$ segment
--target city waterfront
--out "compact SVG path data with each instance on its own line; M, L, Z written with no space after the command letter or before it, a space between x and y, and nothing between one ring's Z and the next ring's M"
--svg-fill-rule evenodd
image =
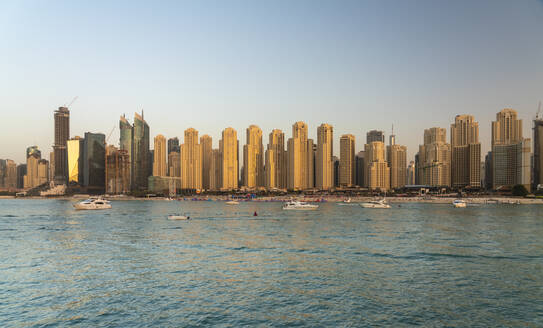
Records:
M0 326L199 326L395 326L540 326L543 309L543 244L543 223L540 206L482 204L457 210L449 204L401 203L387 210L364 209L355 204L322 203L317 211L303 212L282 211L280 202L244 202L236 206L226 206L224 202L154 201L112 201L113 209L104 211L74 211L71 200L32 200L0 199L0 243L2 258L0 262ZM187 214L193 218L188 221L168 221L167 216L174 213Z

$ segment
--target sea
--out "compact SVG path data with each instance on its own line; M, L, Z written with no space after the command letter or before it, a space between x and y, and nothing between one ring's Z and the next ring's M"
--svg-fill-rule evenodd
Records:
M219 201L112 201L113 209L97 211L76 211L71 200L0 199L0 327L409 327L543 327L543 205L484 205L454 208L449 204L394 203L391 209L366 209L354 204L322 203L316 211L284 211L280 202L245 202L232 206ZM168 221L169 214L190 215L188 221Z

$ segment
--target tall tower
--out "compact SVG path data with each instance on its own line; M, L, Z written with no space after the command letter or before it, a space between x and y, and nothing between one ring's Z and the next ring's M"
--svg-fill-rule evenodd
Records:
M69 125L70 113L67 107L59 107L57 111L54 112L54 116L55 132L53 149L54 149L55 172L54 181L56 185L66 184L68 177L67 141L69 138Z
M222 182L220 187L224 190L238 189L239 163L239 154L238 152L239 146L236 129L229 127L222 131L222 139L220 140L219 147L222 162L221 169L221 176Z
M442 128L435 127L424 130L424 144L419 146L419 152L418 157L419 161L417 166L420 182L422 184L433 186L450 187L451 183L451 148L450 144L446 143L446 129Z
M334 186L334 164L332 160L333 152L333 128L331 125L323 123L317 129L317 138L316 169L315 177L316 176L315 186L321 190L328 190Z
M390 169L385 158L385 144L381 141L374 141L368 144L365 144L365 156L364 160L365 168L365 176L364 180L367 187L372 190L378 190L385 191L390 188Z
M149 127L143 116L143 111L142 114L135 113L133 129L132 150L132 156L131 161L133 182L132 184L133 188L141 190L146 190L148 185L148 178L150 174L149 166L152 162L150 159L149 143L150 145L150 134Z
M390 143L387 147L387 162L390 169L390 188L392 189L403 188L406 184L406 164L407 150L406 146L399 145L395 143L395 135L391 133L390 138Z
M456 115L454 124L451 124L451 152L452 156L451 167L452 174L451 177L453 187L461 188L466 187L473 187L477 188L481 186L481 145L479 142L479 126L472 115Z
M530 144L531 140L528 138L523 138L522 129L522 120L518 119L516 110L506 108L496 114L496 121L492 122L492 153L491 157L492 171L492 189L510 188L515 185L519 184L524 185L529 191L531 188L531 173Z
M533 155L534 166L533 169L533 190L537 189L537 185L543 185L543 130L543 119L539 118L539 111L538 114L533 122L533 142L534 146Z
M340 141L340 152L339 175L339 186L352 186L356 184L356 176L355 153L355 139L354 135L350 134L346 134L341 136Z
M292 127L292 138L289 139L287 143L288 163L287 188L293 190L301 190L313 187L313 161L312 140L308 140L307 125L303 122L295 122Z
M167 171L166 158L166 139L163 135L159 134L154 139L154 151L153 156L154 154L153 165L153 176L158 176L162 177L166 176Z
M262 137L262 131L257 125L251 125L246 131L246 145L244 145L244 186L251 188L264 186L263 150Z
M200 137L200 143L202 151L202 188L208 190L206 189L210 189L210 173L212 157L212 137L206 134Z
M286 188L286 184L287 172L286 168L287 162L284 139L284 133L278 129L274 129L269 135L269 141L265 156L266 163L265 167L266 181L266 188L270 189L275 188L279 188L283 189Z
M184 143L180 146L181 154L181 185L183 189L195 189L199 190L202 189L202 158L201 145L199 144L198 131L193 128L190 128L184 131Z
M366 143L369 144L372 142L376 141L385 142L384 132L382 131L376 130L372 130L368 132L367 133L367 139Z
M133 147L132 143L133 141L133 127L128 121L124 115L120 117L119 123L120 139L119 141L120 149L126 152L128 156L129 169L129 188L131 189L135 186L133 185L134 177L133 166L132 162L133 158L132 159Z

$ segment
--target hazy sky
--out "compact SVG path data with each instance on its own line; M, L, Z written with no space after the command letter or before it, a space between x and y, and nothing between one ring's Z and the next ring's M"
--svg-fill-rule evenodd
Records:
M107 133L116 127L108 142L118 144L118 118L125 112L132 122L134 112L143 109L153 137L157 134L182 137L185 129L193 127L203 134L211 134L215 148L223 128L231 126L237 130L241 145L245 142L245 129L252 123L263 128L265 145L272 128L281 128L290 138L292 124L300 119L308 123L310 136L314 138L318 124L325 122L334 126L335 155L339 155L338 141L341 134L355 134L357 151L362 149L366 132L372 129L386 130L387 138L393 123L398 143L407 145L410 161L422 141L423 129L435 126L449 128L456 114L472 113L480 125L480 137L485 153L490 147L490 123L501 108L514 107L524 120L524 135L531 137L531 120L543 95L543 2L539 0L421 1L223 1L4 1L0 6L0 157L24 162L26 146L37 144L48 155L53 141L53 111L77 95L78 99L71 108L71 136L82 135L87 131Z

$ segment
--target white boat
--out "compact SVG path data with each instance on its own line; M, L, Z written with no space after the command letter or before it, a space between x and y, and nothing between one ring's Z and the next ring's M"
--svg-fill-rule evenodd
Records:
M238 205L239 203L240 202L233 200L229 200L231 201L228 201L224 204L229 205Z
M344 199L343 202L344 203L351 203L351 198L346 198L348 199Z
M289 201L283 206L283 210L314 210L318 208L318 205L314 204L310 204L306 202L296 201Z
M190 218L189 216L177 215L169 215L168 218L170 220L189 220Z
M74 208L78 210L93 210L108 209L112 208L112 207L109 201L99 198L97 199L89 199L73 204Z
M455 208L464 208L468 205L467 204L464 200L462 200L457 199L452 202L454 203L452 203Z
M382 200L375 200L367 202L360 203L360 207L361 206L364 208L370 208L387 209L392 207L387 203L385 199L380 199Z

